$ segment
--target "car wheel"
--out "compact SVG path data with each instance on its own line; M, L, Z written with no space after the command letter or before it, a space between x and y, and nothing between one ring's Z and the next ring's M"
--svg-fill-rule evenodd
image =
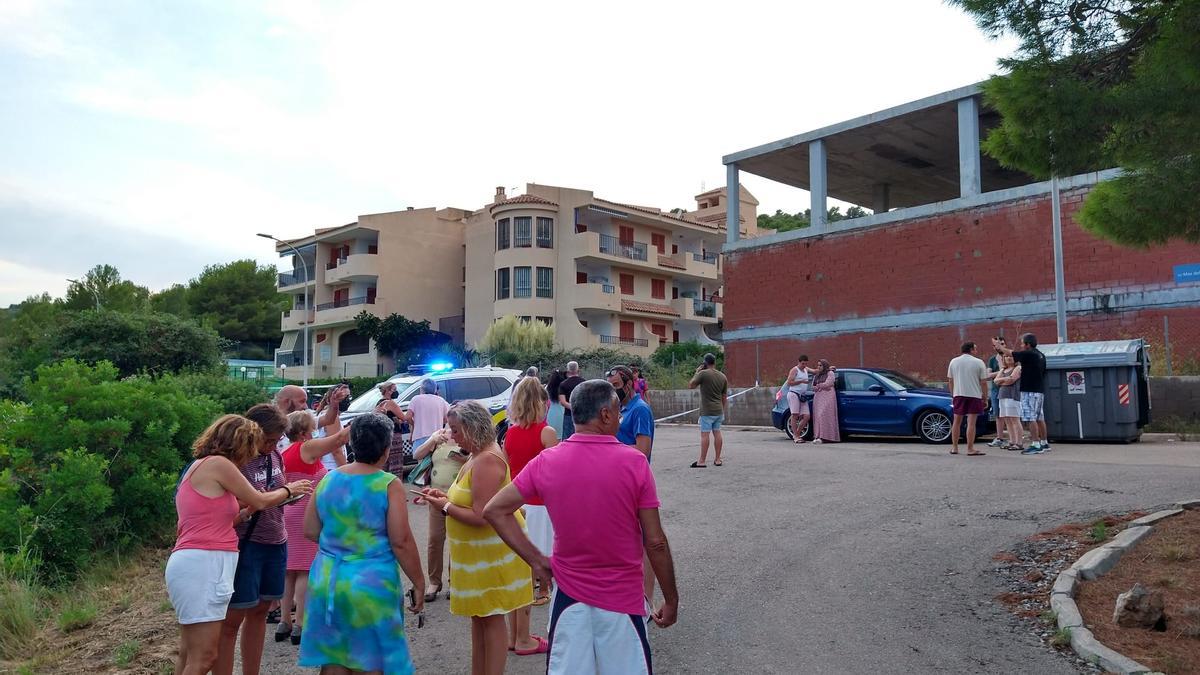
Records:
M943 412L934 410L923 413L918 419L916 427L917 434L927 443L945 443L951 435L951 419Z

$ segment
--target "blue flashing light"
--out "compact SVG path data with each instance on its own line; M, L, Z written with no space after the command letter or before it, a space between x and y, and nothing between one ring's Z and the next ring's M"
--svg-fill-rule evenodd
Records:
M448 362L436 362L430 364L429 369L432 372L445 372L453 369L454 367L452 363Z

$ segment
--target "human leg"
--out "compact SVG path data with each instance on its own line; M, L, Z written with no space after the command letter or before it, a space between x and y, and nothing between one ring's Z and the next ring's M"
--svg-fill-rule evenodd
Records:
M280 607L281 613L280 621L275 630L275 641L281 641L286 640L290 634L292 629L292 613L294 609L294 597L296 577L296 573L289 569L286 573L283 595L280 601Z
M714 443L714 465L722 465L722 459L723 437L718 425L712 432Z
M247 612L241 628L241 645L242 671L243 675L256 675L260 672L266 629L266 618L271 606L271 601L265 600L256 607Z
M710 433L702 431L700 435L701 437L701 445L700 456L698 464L702 466L706 464L709 447L709 441Z
M476 675L503 675L507 656L507 637L506 614L484 617L472 617L474 639L475 635L474 625L479 624L480 645L477 649L473 639L472 651L472 673ZM476 656L481 658L476 663Z
M952 418L951 438L952 444L952 448L951 453L956 455L959 451L960 428L963 417L961 414L955 413Z
M435 601L443 586L442 576L443 572L444 547L446 535L446 516L440 511L436 509L427 509L429 513L429 524L427 548L427 559L429 583L425 601Z
M299 571L294 582L294 594L295 616L292 640L293 644L298 644L299 639L297 633L302 630L304 625L308 585L308 573L305 571Z
M213 669L218 653L222 622L218 621L207 622L185 625L181 625L181 645L180 660L177 664L177 671L186 675L203 675Z
M966 414L967 424L966 432L967 450L968 454L975 454L976 452L974 445L976 434L976 426L977 414Z
M233 675L234 657L237 639L248 610L244 609L235 609L231 607L227 612L226 618L221 624L217 659L212 672L216 675Z
M241 629L242 675L257 675L260 671L266 628L267 614L270 610L272 602L283 597L286 572L286 544L270 545L255 544L251 542L246 545L243 556L252 551L251 558L257 558L259 577L258 594L260 603L247 611Z
M508 614L509 633L508 638L508 648L516 651L527 652L537 650L542 642L530 633L531 613L531 607L527 606L513 611Z

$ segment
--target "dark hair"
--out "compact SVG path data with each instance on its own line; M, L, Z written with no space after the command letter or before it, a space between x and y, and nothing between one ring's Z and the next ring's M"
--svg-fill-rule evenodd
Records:
M993 339L1002 342L1006 343L1006 338L1002 335L998 335L993 337Z
M1022 343L1027 345L1032 348L1036 348L1038 344L1037 339L1035 335L1031 333L1026 333L1021 336Z
M798 358L798 362L808 361L809 357L805 354L801 354Z
M390 448L394 427L393 422L383 414L371 411L354 419L351 424L349 444L354 454L354 461L369 464L376 464L382 459Z
M634 381L633 371L627 366L621 365L617 365L609 369L606 373L606 377L610 377L617 374L621 379L623 384Z
M961 352L965 354L969 353L976 348L976 344L972 341L967 341L962 344L961 348Z
M616 397L616 391L608 381L600 379L593 379L584 382L575 387L570 396L570 402L573 419L576 425L589 423L598 416L601 410L609 406ZM625 367L619 366L611 370Z
M710 366L715 365L716 361L716 357L711 353L706 353L703 358L705 364Z
M288 422L286 417L275 405L264 403L255 405L246 411L245 417L256 423L262 430L264 435L268 437L275 436L282 436L286 433Z

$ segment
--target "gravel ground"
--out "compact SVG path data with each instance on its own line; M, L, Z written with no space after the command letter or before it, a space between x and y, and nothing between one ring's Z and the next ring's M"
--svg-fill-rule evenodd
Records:
M1017 551L1026 537L1067 522L1084 522L1109 513L1152 509L1178 500L1200 497L1200 444L1163 442L1111 445L1056 444L1052 453L1027 458L997 450L978 458L948 455L945 447L902 441L796 446L776 432L728 429L726 433L726 467L687 468L698 452L696 427L663 426L658 429L654 458L665 523L675 556L681 597L680 622L671 629L650 629L657 673L1079 673L1082 666L1044 645L1030 623L1015 616L994 598L1010 589L1011 581L992 557L999 551ZM408 631L419 672L469 673L469 621L450 615L444 598L428 606L426 627ZM269 640L263 665L266 673L314 672L295 667L295 648ZM543 673L543 657L511 657L507 673ZM410 518L419 542L425 540L426 514L413 508ZM534 626L545 626L546 608L534 608Z

